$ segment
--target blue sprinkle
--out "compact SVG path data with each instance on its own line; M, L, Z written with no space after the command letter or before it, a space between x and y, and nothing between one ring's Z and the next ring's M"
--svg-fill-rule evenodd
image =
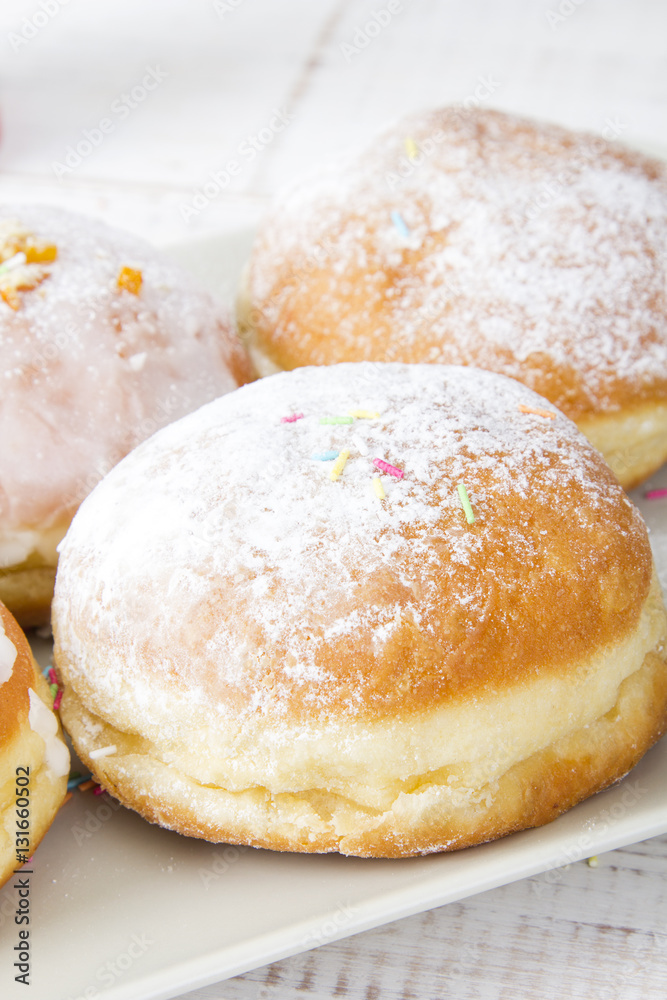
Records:
M331 450L315 454L311 456L311 460L322 461L330 461L334 460L339 456L339 452L335 450Z
M93 775L90 774L86 775L81 775L73 776L68 780L67 787L68 790L72 790L84 782L90 779Z
M410 238L411 232L401 214L394 209L391 213L391 218L394 225L401 236L406 239Z

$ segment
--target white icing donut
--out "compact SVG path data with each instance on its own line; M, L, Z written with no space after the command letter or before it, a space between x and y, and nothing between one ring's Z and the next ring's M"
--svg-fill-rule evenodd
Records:
M0 594L26 624L47 615L57 547L77 506L104 473L138 443L159 428L250 378L247 357L234 336L226 313L181 270L138 239L98 222L55 209L38 206L3 206L0 215L0 337L3 361L0 413Z

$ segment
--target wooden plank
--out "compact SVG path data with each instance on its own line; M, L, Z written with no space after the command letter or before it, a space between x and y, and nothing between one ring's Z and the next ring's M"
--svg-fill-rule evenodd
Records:
M601 856L598 868L582 862L510 885L334 943L188 995L186 1000L317 1000L339 996L351 1000L442 1000L561 1000L566 997L599 1000L663 1000L667 993L667 840L667 835Z

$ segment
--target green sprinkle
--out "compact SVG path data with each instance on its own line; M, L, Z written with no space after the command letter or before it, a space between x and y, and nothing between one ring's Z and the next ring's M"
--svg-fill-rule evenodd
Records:
M354 422L354 418L351 416L335 416L331 417L324 417L320 418L320 424L338 425L347 424L351 424Z
M457 484L458 492L462 506L464 510L468 524L472 524L475 519L471 504L470 503L465 486L461 483Z

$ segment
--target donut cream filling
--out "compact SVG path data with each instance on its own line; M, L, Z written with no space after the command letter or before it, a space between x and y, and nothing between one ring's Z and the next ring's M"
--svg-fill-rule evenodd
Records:
M255 789L267 796L296 795L316 800L322 794L354 801L356 809L384 812L399 796L419 794L435 786L455 806L457 802L487 802L497 781L515 765L573 733L588 727L614 710L622 682L641 671L649 659L657 657L664 666L667 626L656 577L635 630L612 649L603 649L565 676L539 676L519 687L438 708L406 718L369 722L324 719L311 725L272 724L249 714L240 725L228 719L226 725L201 715L171 722L158 712L147 719L142 735L125 732L95 706L87 707L82 697L68 685L62 705L63 717L79 752L85 755L98 746L117 744L117 754L96 763L97 769L112 775L116 766L135 760L138 779L147 758L192 782L240 796Z
M67 531L69 522L45 530L29 529L20 529L0 534L0 576L32 569L55 566L58 560L57 547Z

